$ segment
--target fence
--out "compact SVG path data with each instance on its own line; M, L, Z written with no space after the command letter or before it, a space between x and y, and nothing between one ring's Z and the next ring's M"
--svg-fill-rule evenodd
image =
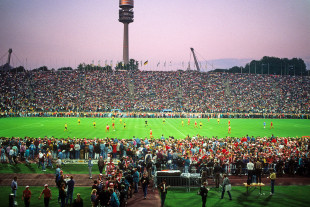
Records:
M154 187L157 187L165 178L167 185L168 185L172 187L185 187L188 193L189 191L190 193L191 188L196 188L201 186L201 178L199 173L183 173L179 175L172 174L173 171L169 171L165 174L167 175L158 175L158 172L155 173L154 180Z

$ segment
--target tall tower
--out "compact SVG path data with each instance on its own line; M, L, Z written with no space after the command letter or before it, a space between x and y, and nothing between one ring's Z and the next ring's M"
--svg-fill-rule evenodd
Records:
M12 51L11 47L8 51L9 54L8 55L7 64L10 65L11 56L12 52Z
M128 31L129 23L131 23L133 22L134 14L133 9L134 5L134 1L132 0L120 0L119 3L120 10L119 11L119 22L122 22L124 25L124 30L123 49L123 60L125 65L129 63L129 36Z

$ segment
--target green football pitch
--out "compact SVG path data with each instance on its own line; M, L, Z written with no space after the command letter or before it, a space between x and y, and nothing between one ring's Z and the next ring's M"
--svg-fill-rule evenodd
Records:
M5 137L42 137L46 136L49 137L53 136L56 138L103 138L107 137L114 138L132 138L133 136L141 138L150 137L150 130L152 130L154 138L160 138L163 134L166 139L169 135L178 138L184 138L188 135L192 137L198 134L202 136L209 137L216 136L220 138L228 136L235 137L241 137L246 135L253 136L265 136L269 137L272 135L282 137L293 137L310 136L310 120L306 119L221 119L218 124L217 119L190 119L190 125L188 125L188 119L180 119L169 118L165 119L165 124L162 118L123 118L121 123L119 118L114 118L115 130L112 129L112 118L80 118L81 123L78 125L78 118L51 118L29 117L27 118L0 118L0 136ZM228 134L228 121L230 120L231 124L231 134ZM67 122L68 127L68 131L64 131L64 126ZM274 128L270 130L270 124L272 120ZM109 132L106 132L107 123L110 127ZM198 128L193 127L196 120ZM148 120L148 126L145 126L145 120ZM96 123L96 129L93 125L94 120ZM202 128L198 125L202 121ZM264 122L266 122L266 128L264 128ZM126 124L126 128L124 128L124 121ZM181 125L183 120L184 126Z

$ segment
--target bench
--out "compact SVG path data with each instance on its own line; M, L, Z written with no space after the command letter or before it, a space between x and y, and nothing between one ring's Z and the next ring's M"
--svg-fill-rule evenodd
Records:
M260 196L261 194L261 187L266 185L263 183L250 183L252 184L243 183L244 185L247 189L247 196L248 194L248 188L251 187L260 187Z

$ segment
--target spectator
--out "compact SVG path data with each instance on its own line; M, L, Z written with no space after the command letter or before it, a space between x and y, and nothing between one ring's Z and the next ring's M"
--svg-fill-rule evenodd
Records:
M93 189L91 193L91 201L92 207L97 207L98 203L98 199L97 190L95 189Z
M12 183L11 181L11 186L12 194L14 194L14 200L16 198L18 186L17 181L17 177L14 177Z
M89 156L88 164L89 174L89 179L92 179L92 166L93 168L92 158L93 157Z
M147 190L149 183L149 178L148 178L146 173L144 173L142 178L141 179L141 183L144 195L144 199L146 199L147 194Z
M40 199L42 195L43 193L44 195L44 205L45 207L49 207L49 202L52 196L51 191L48 187L48 184L46 184L45 183L44 188L41 193L38 199Z
M228 193L230 200L232 200L232 197L230 192L231 188L230 180L229 179L225 173L223 176L224 177L223 181L222 194L221 199L223 199L225 191Z
M22 197L23 202L24 200L25 207L29 207L30 206L31 192L29 189L29 188L28 184L25 188L25 190L23 192Z
M83 200L80 196L80 193L77 193L77 197L75 198L73 203L73 207L83 207Z
M70 176L70 179L67 183L67 192L66 201L66 205L68 205L68 200L70 200L70 205L71 207L73 196L73 194L75 182L73 179L73 176Z
M98 166L100 175L101 174L103 173L103 170L105 166L105 163L102 156L101 155L98 161Z

